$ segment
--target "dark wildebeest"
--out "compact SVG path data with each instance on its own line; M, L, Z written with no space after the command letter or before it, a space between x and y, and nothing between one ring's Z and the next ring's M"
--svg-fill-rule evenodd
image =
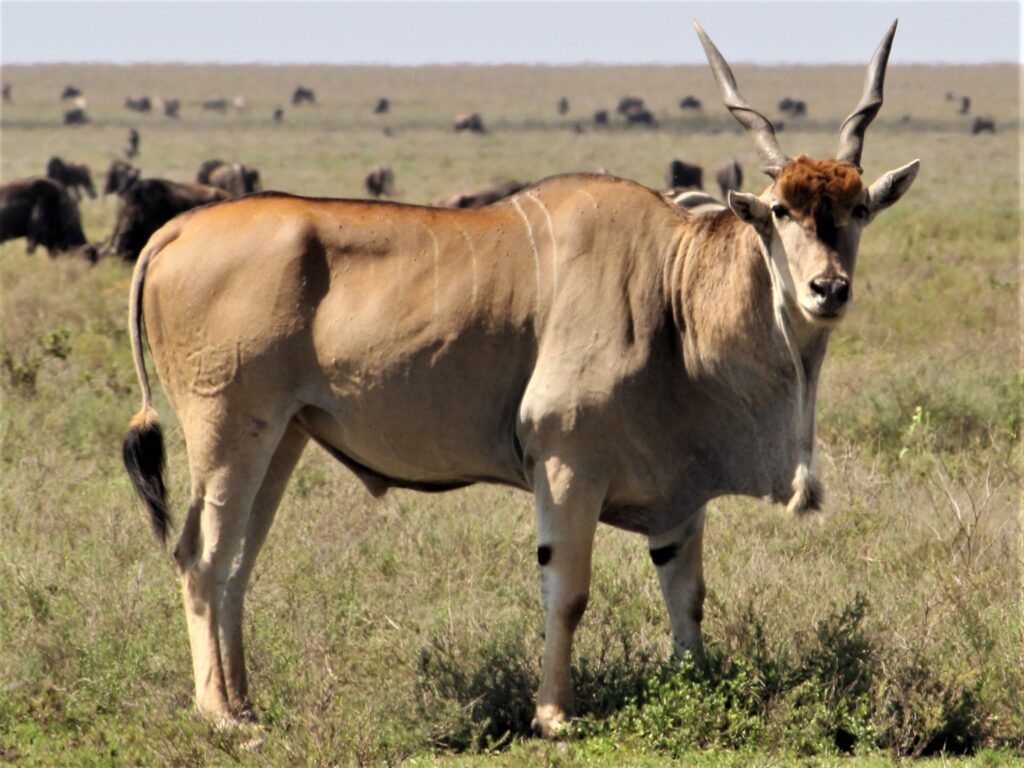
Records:
M72 85L66 85L63 90L60 96L61 100L68 100L76 98L82 95L81 90Z
M126 190L140 178L140 170L125 161L118 159L112 160L107 172L102 195L112 194L123 195Z
M228 100L224 96L206 100L201 103L201 108L205 111L211 111L220 113L224 113L227 109L228 105Z
M46 176L63 184L76 201L80 200L81 196L80 188L84 189L90 199L95 199L96 194L91 175L90 169L86 165L66 162L54 155L48 162L46 170Z
M502 200L526 188L530 184L516 181L508 181L503 183L493 185L468 193L458 194L436 200L431 204L436 207L453 208L479 208Z
M674 190L691 189L703 189L703 170L701 166L685 162L674 158L670 163L666 178L666 183L669 188Z
M251 169L240 163L228 163L219 159L212 159L203 162L197 172L196 180L198 184L214 186L224 190L236 196L260 191L261 187L259 172L255 169Z
M608 111L604 109L601 109L594 112L593 120L596 125L605 126L609 124L609 115Z
M698 110L702 109L702 103L696 96L688 95L681 100L679 104L680 109L685 110Z
M805 116L807 111L806 104L803 100L799 100L788 97L784 97L778 104L778 110L793 117Z
M625 96L620 99L617 108L617 112L625 117L629 112L646 108L643 98L632 96Z
M225 163L210 170L208 176L208 184L223 190L235 197L263 190L262 188L259 171L239 163Z
M125 108L132 111L143 113L147 113L151 111L152 107L152 102L149 96L142 96L140 97L126 97L124 103Z
M739 191L742 187L743 175L741 165L734 159L716 172L716 180L721 191L721 198L723 201L728 199L728 192L731 190Z
M375 198L379 198L382 196L389 196L393 193L394 187L394 178L393 173L389 166L385 164L379 164L370 170L364 178L364 186L368 193Z
M80 107L75 107L64 112L63 117L63 121L65 125L82 125L89 122L89 118L85 109Z
M961 104L959 110L959 114L964 115L969 114L971 106L971 100L969 96L961 96Z
M454 123L454 130L457 132L465 131L479 133L483 133L486 131L482 117L479 113L475 113L461 114L456 117Z
M722 56L699 30L726 105L751 134L770 183L760 194L730 192L727 210L704 216L688 214L645 186L604 175L555 176L490 207L464 210L263 193L181 215L152 237L135 269L129 299L129 334L143 401L122 444L125 465L161 544L169 533L163 442L143 353L144 337L186 443L193 491L173 554L183 593L198 711L217 724L252 719L255 704L245 668L243 606L250 576L292 472L311 440L350 469L375 497L397 487L439 492L485 481L532 491L536 506L536 553L546 620L535 724L545 736L559 733L572 715L571 647L589 600L594 540L599 521L641 534L657 573L678 653L700 653L704 592L702 541L707 501L735 493L786 503L794 515L820 507L823 489L815 473L814 425L819 376L831 333L848 310L860 236L873 219L907 192L920 166L917 160L865 186L859 166L865 129L881 105L883 75L895 24L872 59L863 98L841 127L835 159L788 158L763 115L744 101Z
M204 161L200 166L197 172L196 182L205 185L210 185L210 174L217 168L228 164L226 162L218 158Z
M157 102L158 106L166 117L173 119L178 119L179 117L180 105L181 103L179 98L158 98Z
M291 100L292 106L297 106L306 103L316 104L316 98L313 90L300 85L295 88Z
M623 114L628 125L639 125L656 126L657 122L652 112L644 107L631 109Z
M569 112L570 106L567 97L563 97L559 98L556 105L556 109L559 115L565 115Z
M130 158L134 157L139 153L140 135L136 128L130 128L127 135L127 146L125 152L126 156Z
M389 112L390 103L388 99L383 97L378 99L374 109L374 114L384 114Z
M12 85L9 83L2 83L2 98L4 102L10 102L12 95Z
M284 110L280 107L276 107L272 113L272 117L275 122L279 122L283 121L284 114Z
M983 132L996 133L996 124L993 118L990 117L976 116L973 122L972 129L972 135L976 135Z
M0 185L0 242L25 236L27 253L33 253L37 245L45 247L50 255L87 245L77 207L64 186L58 181L44 177L33 177Z
M119 254L126 260L134 261L149 238L155 231L179 214L208 203L231 199L230 193L216 187L201 184L181 183L155 178L137 180L121 194L121 202L113 232L104 251L111 254Z

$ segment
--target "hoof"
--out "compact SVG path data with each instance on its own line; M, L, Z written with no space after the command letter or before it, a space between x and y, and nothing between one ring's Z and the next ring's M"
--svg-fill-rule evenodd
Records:
M536 710L535 716L531 723L531 727L534 733L545 739L557 739L565 734L569 725L570 717L560 706L550 705L539 705Z

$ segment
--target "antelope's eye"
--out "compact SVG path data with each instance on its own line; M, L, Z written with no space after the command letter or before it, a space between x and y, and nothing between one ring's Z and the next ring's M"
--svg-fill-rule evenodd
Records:
M859 204L854 207L852 212L853 216L858 219L863 219L867 217L869 213L868 207L863 204Z
M789 210L784 206L780 204L774 204L771 208L772 213L778 218L783 218L789 216Z

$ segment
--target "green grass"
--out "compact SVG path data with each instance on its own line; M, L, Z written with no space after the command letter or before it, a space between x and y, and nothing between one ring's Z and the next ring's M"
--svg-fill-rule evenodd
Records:
M397 491L377 501L323 452L310 448L295 475L254 576L245 626L256 701L265 726L259 750L250 731L220 731L194 717L186 633L172 563L156 546L120 466L120 438L139 401L124 328L130 266L25 255L20 241L0 247L0 760L15 765L539 765L876 766L918 756L924 765L1009 766L1024 760L1021 479L1020 234L1016 72L1013 67L913 68L889 72L886 107L866 138L867 177L921 157L922 174L906 198L866 232L854 283L855 307L833 339L820 393L819 433L829 512L803 521L753 499L720 499L709 506L705 548L707 657L700 667L670 662L667 622L643 539L611 529L599 530L591 604L578 636L574 672L581 717L565 741L547 744L528 737L542 641L531 498L504 488L479 487L437 496ZM394 167L400 199L421 202L504 178L526 179L601 166L657 187L673 156L703 163L708 173L735 155L747 170L746 190L760 189L753 150L717 103L703 68L261 68L255 67L4 67L15 101L3 109L0 172L5 180L42 172L51 153L104 169L133 124L142 131L141 165L147 174L189 180L202 160L217 156L258 166L269 189L359 197L363 173L381 160ZM738 69L744 94L767 108L790 90L809 100L811 119L780 134L787 151L827 154L835 148L835 127L855 101L863 72L855 68ZM571 124L628 92L644 96L662 121L660 130L571 131ZM184 447L170 408L158 389L158 406L167 425L172 501L179 520L189 491ZM965 91L1004 128L996 136L971 137L942 95ZM67 81L85 88L95 122L80 129L60 127L57 94ZM123 112L125 94L181 96L181 122ZM80 206L90 240L110 234L117 205L99 199ZM200 97L246 95L252 111L246 116L201 116ZM447 127L454 113L479 108L493 131L482 137L455 136ZM291 110L286 98L298 82L316 88L320 106ZM705 101L705 117L685 119L674 106L688 92ZM565 94L573 106L567 119L556 117L553 102ZM390 115L370 114L380 95L392 98ZM278 102L288 110L281 126L267 119Z

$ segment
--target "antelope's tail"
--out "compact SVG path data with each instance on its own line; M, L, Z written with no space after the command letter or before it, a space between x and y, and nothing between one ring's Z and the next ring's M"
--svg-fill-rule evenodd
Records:
M129 306L129 328L134 364L142 393L142 408L132 419L122 445L123 462L134 489L148 511L152 530L160 546L165 546L168 532L171 523L164 477L165 461L164 439L156 410L152 404L152 395L143 355L142 299L146 273L153 257L180 234L180 225L173 221L154 234L137 263L132 278Z

